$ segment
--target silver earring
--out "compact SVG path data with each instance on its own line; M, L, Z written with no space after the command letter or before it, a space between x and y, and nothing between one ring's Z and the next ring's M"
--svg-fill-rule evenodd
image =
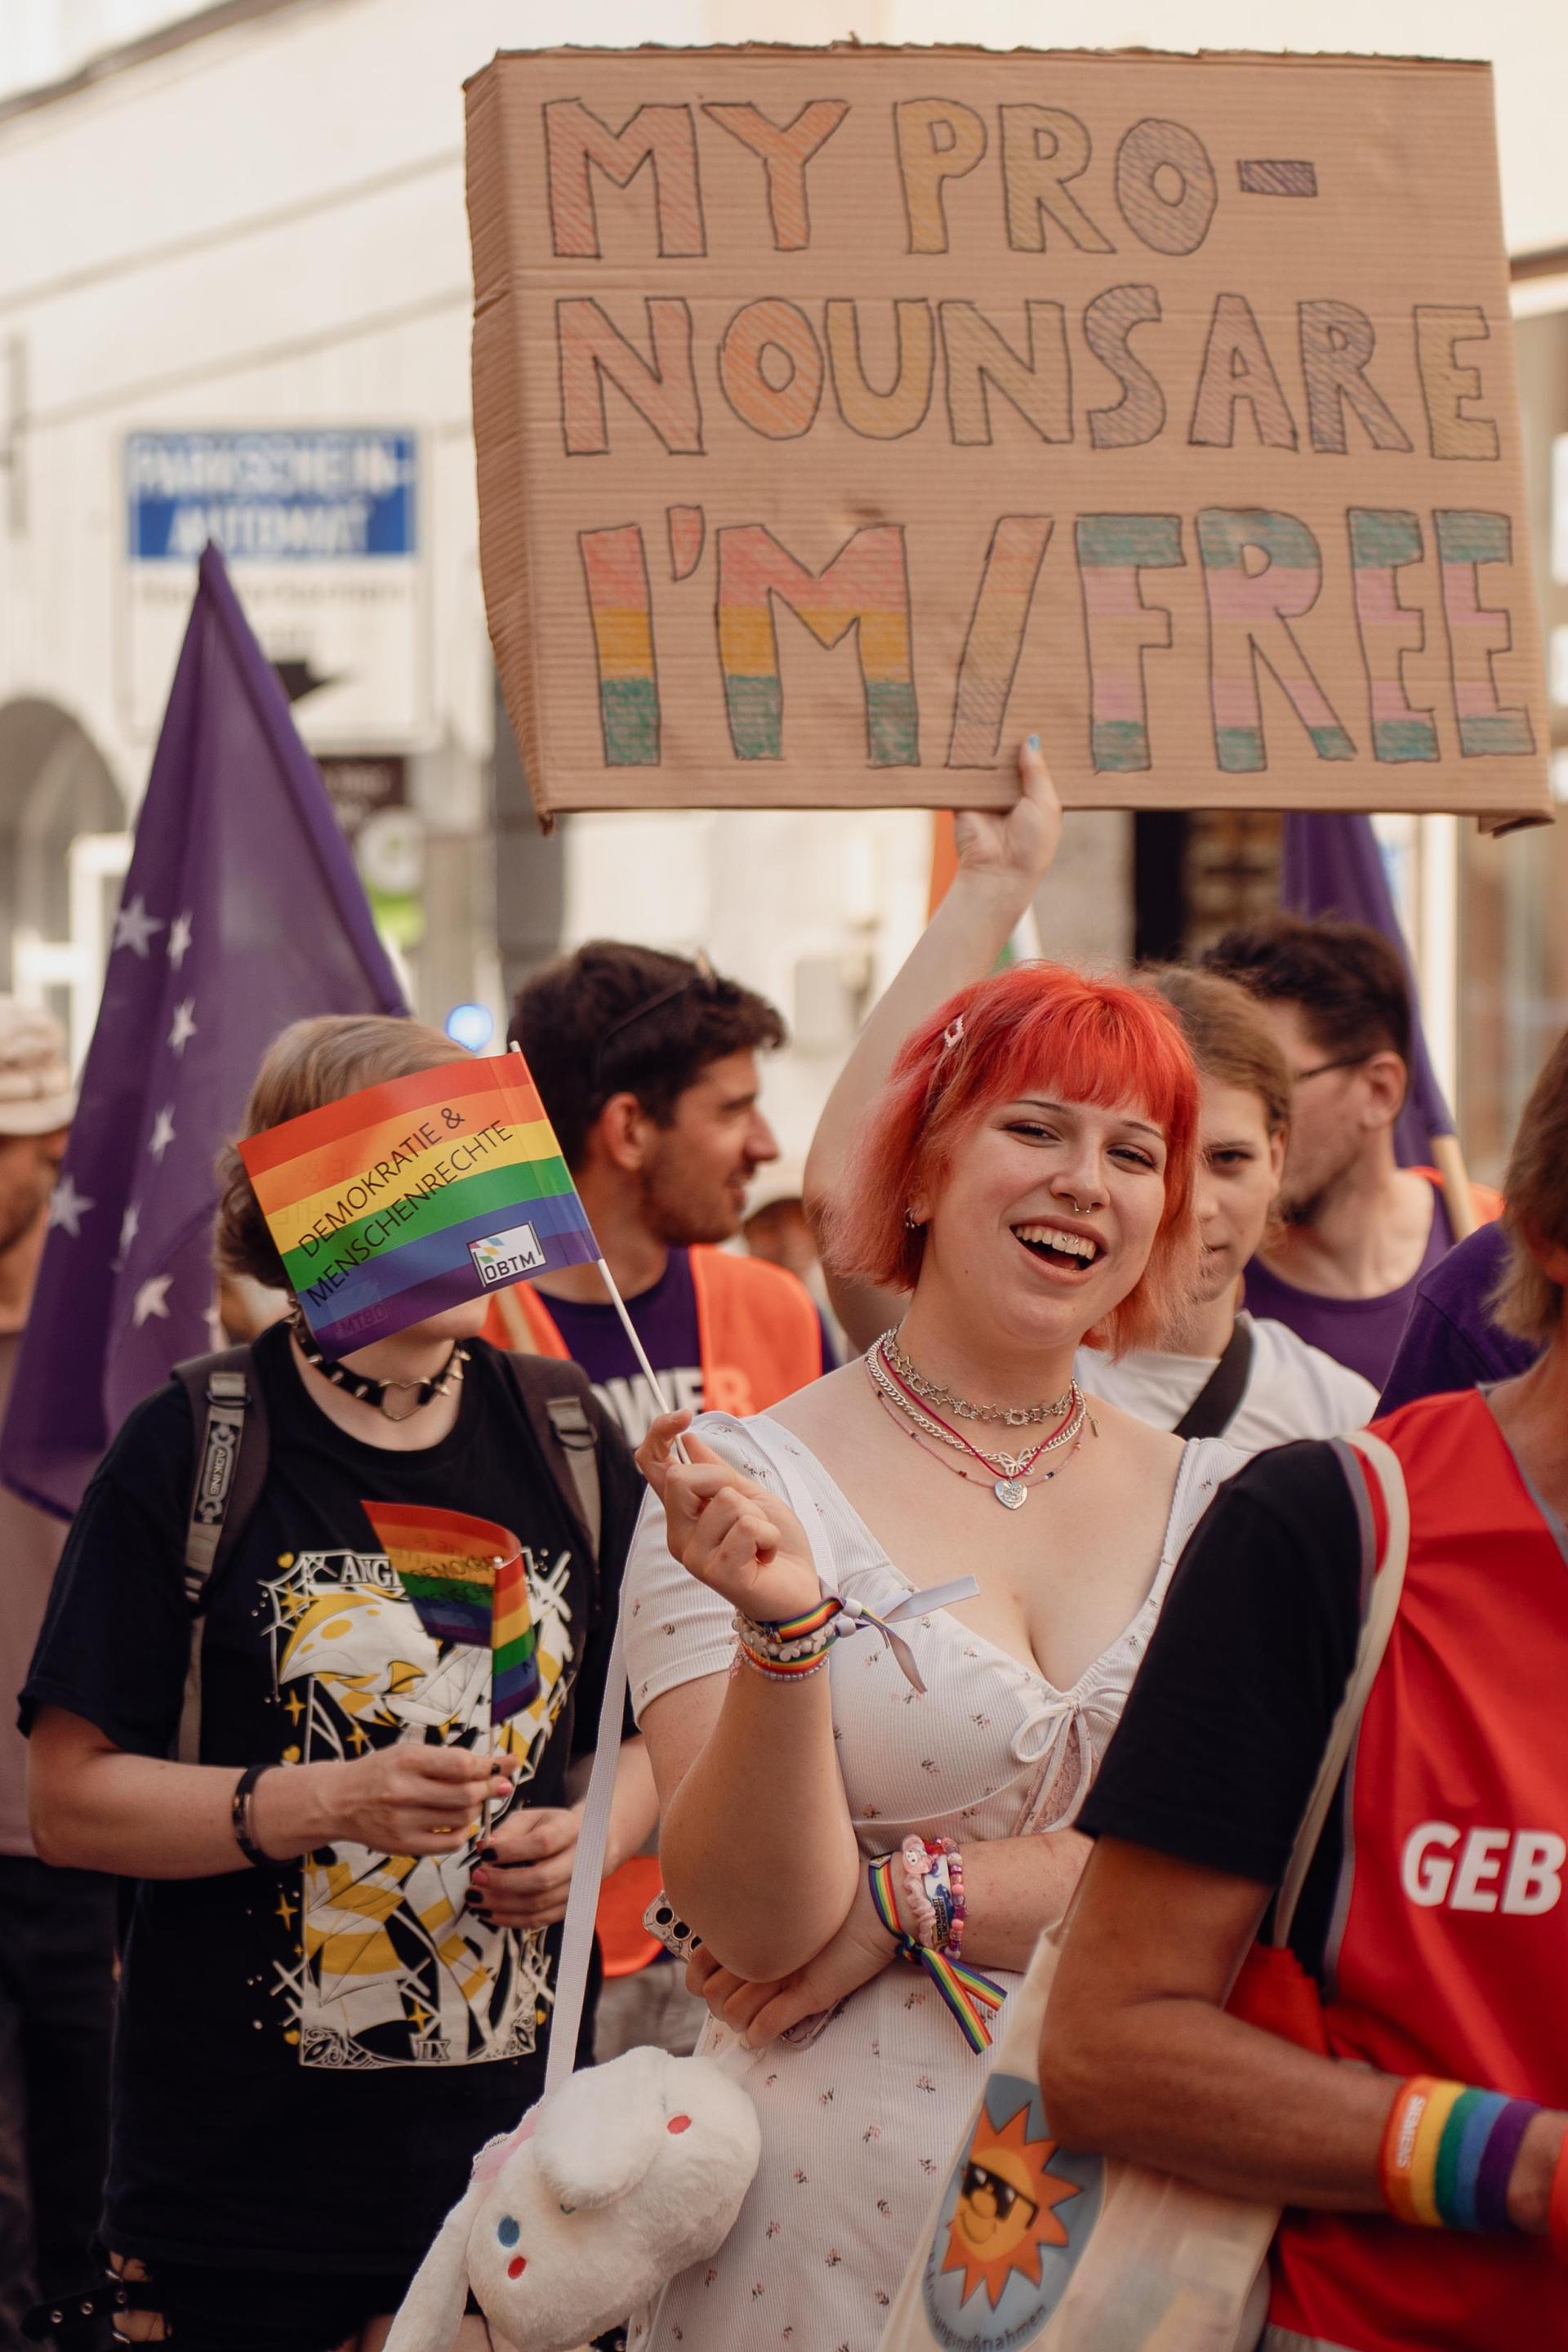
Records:
M909 1231L919 1233L921 1229L921 1223L915 1217L910 1210L907 1208L904 1213L904 1224Z

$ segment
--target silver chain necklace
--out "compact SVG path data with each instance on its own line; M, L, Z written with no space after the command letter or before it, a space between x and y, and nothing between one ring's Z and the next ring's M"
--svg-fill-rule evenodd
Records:
M867 1352L863 1360L879 1399L909 1424L910 1436L923 1435L951 1448L967 1454L995 1474L992 1482L995 1500L1010 1511L1022 1507L1031 1490L1026 1477L1042 1457L1068 1445L1071 1460L1086 1425L1092 1427L1087 1399L1075 1380L1063 1402L1067 1415L1060 1427L1026 1452L1016 1455L983 1448L922 1410L883 1361L886 1339ZM1043 1475L1046 1484L1056 1475L1055 1467Z
M1077 1390L1075 1381L1061 1397L1027 1407L979 1405L923 1376L899 1346L899 1329L885 1333L871 1352L881 1352L893 1371L916 1396L960 1419L979 1422L996 1422L1010 1427L1022 1427L1058 1420L1071 1408Z

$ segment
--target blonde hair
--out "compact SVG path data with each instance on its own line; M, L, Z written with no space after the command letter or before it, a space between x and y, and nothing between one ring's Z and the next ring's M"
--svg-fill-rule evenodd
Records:
M282 1031L268 1047L252 1086L243 1114L242 1133L247 1139L374 1084L418 1073L465 1057L465 1050L434 1026L390 1015L324 1015L297 1021ZM221 1150L216 1165L220 1193L215 1230L215 1261L221 1275L247 1276L272 1290L291 1286L234 1141Z
M1489 1304L1495 1321L1516 1338L1545 1346L1558 1330L1564 1304L1564 1288L1541 1266L1536 1252L1542 1248L1568 1248L1568 1036L1566 1033L1547 1060L1521 1115L1505 1177L1503 1222L1510 1244L1508 1264Z
M1289 1067L1254 996L1237 982L1209 971L1175 963L1140 966L1138 976L1149 982L1174 1010L1201 1076L1257 1096L1261 1105L1268 1135L1283 1134L1289 1129L1292 1088Z

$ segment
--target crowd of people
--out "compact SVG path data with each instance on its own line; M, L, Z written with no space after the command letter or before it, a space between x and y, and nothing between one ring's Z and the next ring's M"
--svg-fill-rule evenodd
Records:
M1038 2060L1053 2145L1282 2207L1264 2336L1270 2352L1568 2347L1568 2077L1554 2000L1568 1959L1568 1776L1551 1728L1568 1658L1568 1040L1548 1061L1523 1117L1503 1193L1460 1203L1395 1155L1413 1017L1397 950L1352 923L1279 917L1226 935L1200 962L1101 978L1000 956L1055 856L1061 811L1033 741L1009 812L960 817L953 883L855 1045L791 1192L756 1192L777 1159L758 1061L785 1037L775 1008L698 960L596 941L531 978L511 1022L658 1389L589 1266L551 1273L355 1351L346 1387L310 1338L237 1150L223 1161L215 1265L277 1318L145 1400L117 1434L67 1535L5 1497L0 1649L22 1709L0 1752L0 2348L20 2344L25 2308L65 2352L125 2336L211 2352L374 2352L477 2150L539 2097L583 1790L618 1618L629 1677L582 2063L643 2043L752 2053L762 2164L726 2243L627 2322L634 2352L875 2352L987 2074L992 2023L1070 1906ZM485 1654L435 1639L404 1595L365 1516L365 1497L482 1513L522 1538L542 1688L490 1747ZM1375 1421L1409 1501L1397 1616L1289 1926L1310 2026L1290 2038L1229 1996L1284 1876L1394 1541L1389 1507L1347 1438ZM47 1024L0 1007L0 1384L9 1378L70 1112L69 1081ZM324 1017L286 1030L255 1077L245 1134L456 1057L451 1040L412 1021ZM217 1535L198 1542L192 1492L216 1381L242 1383L241 1461ZM963 2190L1009 2246L1072 2236L1000 2158ZM958 2292L974 2352L992 2347L984 2263ZM458 2343L499 2342L474 2308Z

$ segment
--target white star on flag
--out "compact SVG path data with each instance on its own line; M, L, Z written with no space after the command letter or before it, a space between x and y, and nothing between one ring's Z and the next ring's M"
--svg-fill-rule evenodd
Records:
M125 1208L121 1223L118 1255L113 1264L113 1270L118 1271L123 1267L139 1229L139 1207L134 1202Z
M95 1205L93 1201L78 1192L69 1175L61 1174L50 1197L47 1216L47 1227L63 1227L72 1238L79 1238L79 1218Z
M196 1034L197 1025L194 1020L194 998L180 1001L174 1007L173 1024L168 1042L171 1048L183 1057L183 1047L189 1038Z
M173 1115L173 1106L169 1105L158 1111L148 1148L152 1154L160 1163L167 1148L176 1139Z
M145 960L149 952L149 942L153 933L165 927L163 919L153 918L147 914L142 896L139 894L129 904L121 907L117 913L111 952L128 945L139 958Z
M171 927L167 948L168 960L178 971L192 943L192 914L187 910L177 915Z
M166 1274L151 1277L141 1285L136 1294L132 1309L133 1323L138 1328L153 1316L168 1318L167 1296L174 1276Z

